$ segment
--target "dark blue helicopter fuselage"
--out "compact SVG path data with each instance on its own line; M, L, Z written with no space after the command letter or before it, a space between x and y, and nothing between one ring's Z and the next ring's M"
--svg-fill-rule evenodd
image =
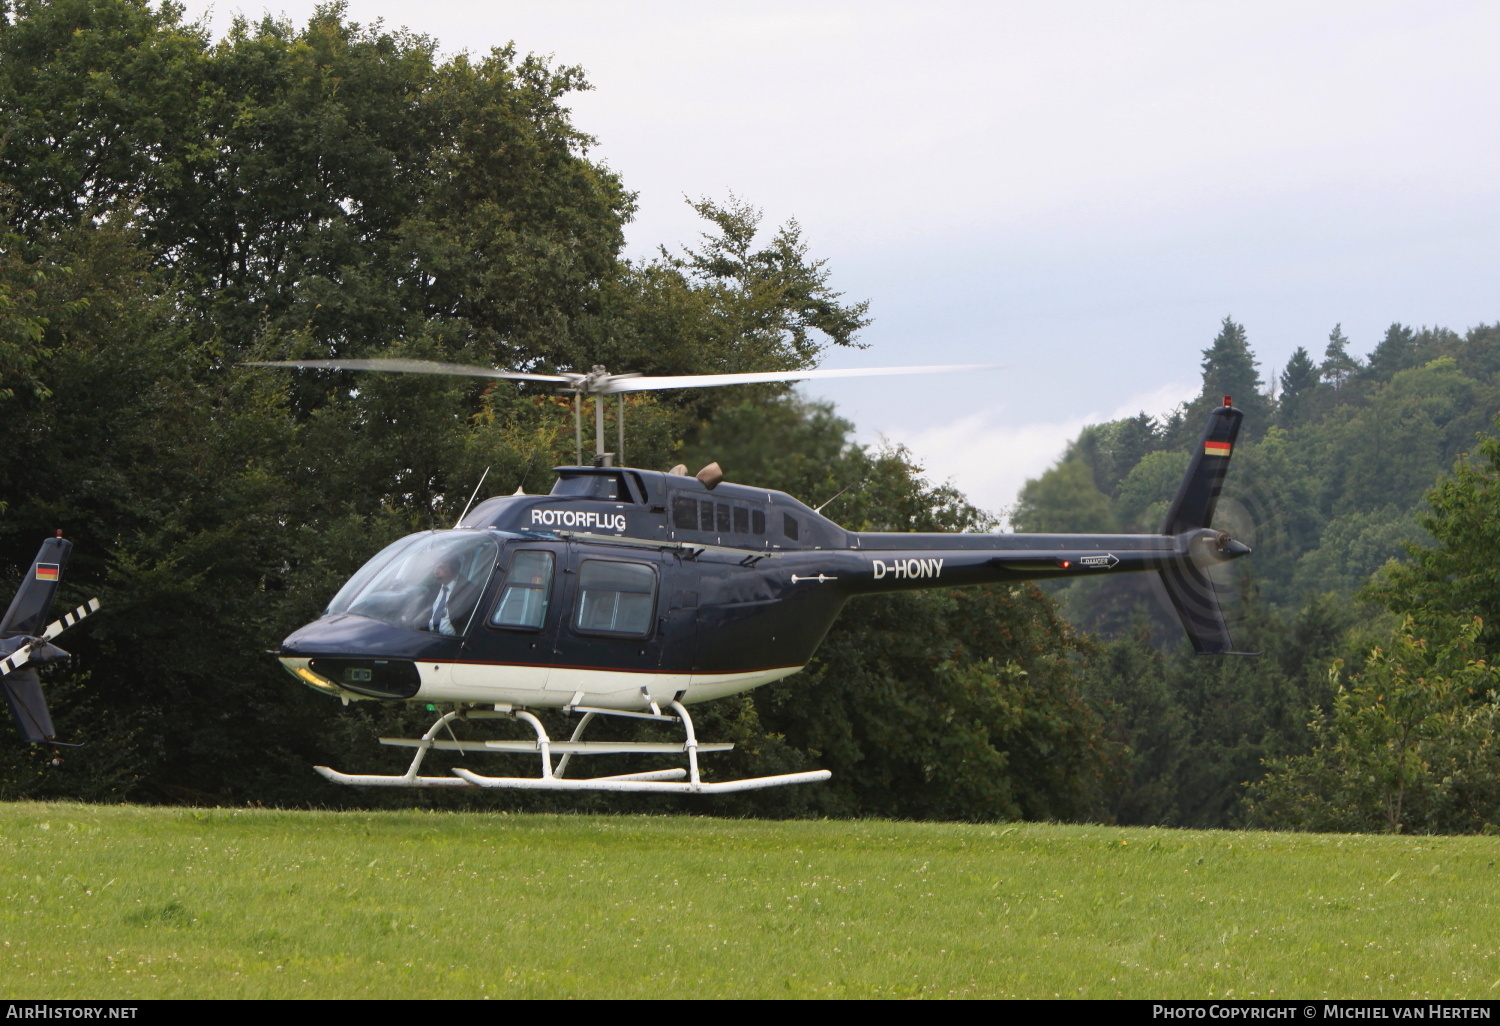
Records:
M383 574L420 546L468 546L476 596L450 635L414 618L366 609L416 609L417 619L427 615L431 590L403 601L398 588L371 588L286 639L280 653L290 672L322 691L350 696L545 706L589 704L638 709L644 700L692 702L741 691L802 669L851 595L906 589L1170 568L1190 564L1195 546L1211 546L1218 535L1205 529L1155 535L999 534L883 534L847 531L785 493L726 483L710 489L694 477L633 469L564 466L550 495L509 495L482 501L455 529L412 536L376 557L361 574ZM631 611L623 618L599 619L600 596ZM535 595L535 616L507 614L521 594ZM523 569L530 592L515 591Z
M845 530L785 493L726 483L710 488L693 477L624 468L562 467L552 494L496 497L479 504L455 529L413 536L386 549L346 586L324 617L286 638L279 653L288 670L313 687L348 698L358 697L550 707L588 705L632 710L677 699L689 703L736 693L796 672L809 661L849 597L878 592L1159 569L1193 641L1204 651L1229 648L1216 605L1196 601L1205 580L1195 564L1233 559L1249 550L1206 527L1228 460L1228 444L1207 444L1195 457L1172 508L1180 523L1171 535L1087 535L859 533ZM461 578L452 610L424 574L440 562ZM1240 413L1228 407L1212 416L1204 439L1233 438Z

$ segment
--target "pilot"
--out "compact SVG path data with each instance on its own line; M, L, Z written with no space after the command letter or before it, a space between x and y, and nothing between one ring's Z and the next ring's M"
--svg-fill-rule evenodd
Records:
M436 563L431 574L431 587L425 591L427 600L419 612L419 629L450 635L457 635L456 625L462 625L467 621L479 597L480 587L460 574L460 560L451 557Z

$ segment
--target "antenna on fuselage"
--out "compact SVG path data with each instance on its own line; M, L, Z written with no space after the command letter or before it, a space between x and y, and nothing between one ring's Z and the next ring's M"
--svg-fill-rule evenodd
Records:
M453 527L457 528L469 511L491 468L486 467L469 500L460 516L455 523Z
M523 467L523 472L513 495L524 495L524 482L529 477L529 473L537 450L533 447L528 453L526 460Z
M847 485L832 496L831 498L814 508L814 512L821 514L822 510L851 489L859 485L863 485L865 480L860 480Z

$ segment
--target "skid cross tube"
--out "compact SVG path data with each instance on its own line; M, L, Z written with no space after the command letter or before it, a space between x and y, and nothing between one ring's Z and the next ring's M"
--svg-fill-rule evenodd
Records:
M592 711L587 711L581 718L569 741L579 742L587 726L595 719L598 714ZM574 752L569 751L564 753L555 771L557 778L563 777Z
M355 786L478 787L505 789L679 793L722 793L827 780L832 774L825 770L708 783L701 780L698 753L733 749L733 744L700 744L691 716L679 700L673 700L669 705L672 714L644 714L645 718L681 723L685 737L683 743L631 742L586 742L581 739L588 725L600 714L642 719L643 713L594 707L574 710L583 715L568 742L552 742L543 723L531 711L498 706L493 710L456 709L442 715L420 739L381 738L381 743L418 749L404 775L345 774L322 765L314 768L331 782ZM489 777L456 767L450 776L422 776L419 772L427 753L434 748L455 751L539 752L541 759L540 777ZM563 776L574 754L618 754L631 752L683 753L689 767L592 777L570 778ZM533 741L481 741L437 740L444 729L451 735L452 721L502 718L520 720L531 726L535 736ZM562 754L555 768L552 763L554 747Z

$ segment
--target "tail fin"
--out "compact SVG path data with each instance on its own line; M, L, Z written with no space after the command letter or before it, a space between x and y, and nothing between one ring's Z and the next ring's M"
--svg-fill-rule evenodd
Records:
M1202 535L1189 540L1184 559L1160 570L1162 582L1194 649L1201 654L1235 654L1214 585L1204 568L1249 553L1249 548L1223 534L1212 535L1209 529L1244 414L1226 402L1211 412L1201 440L1166 515L1162 534L1177 535L1197 531Z
M56 590L68 563L73 543L58 536L44 541L30 569L17 591L0 623L0 639L23 635L37 636L44 629Z
M1187 471L1168 510L1161 533L1171 535L1209 526L1222 488L1230 457L1243 417L1242 412L1230 405L1228 396L1225 405L1214 409L1210 414L1201 442L1194 452Z
M0 623L0 648L7 657L16 646L3 645L6 640L41 635L59 582L66 568L73 544L59 536L45 540ZM22 666L0 677L0 685L22 737L29 742L43 742L51 739L55 732L35 668L31 666ZM62 654L51 645L45 647Z

